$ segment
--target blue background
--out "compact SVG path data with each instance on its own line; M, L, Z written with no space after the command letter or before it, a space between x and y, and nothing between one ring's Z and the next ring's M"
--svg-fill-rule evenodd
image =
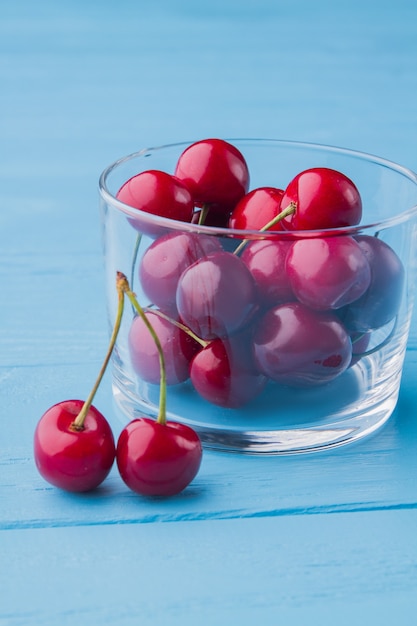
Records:
M255 458L206 453L198 479L181 496L171 500L145 500L128 492L115 471L97 493L82 497L64 494L46 484L37 473L32 460L32 436L37 420L50 404L69 397L87 397L108 343L97 195L98 175L112 160L144 147L207 137L267 137L326 143L373 153L417 170L417 6L414 0L336 3L329 0L153 1L17 0L0 4L0 417L0 624L211 624L278 624L415 624L417 601L417 442L416 409L417 323L414 315L398 408L385 428L372 438L343 449L302 457ZM96 398L98 407L108 415L116 434L122 426L114 415L108 377Z

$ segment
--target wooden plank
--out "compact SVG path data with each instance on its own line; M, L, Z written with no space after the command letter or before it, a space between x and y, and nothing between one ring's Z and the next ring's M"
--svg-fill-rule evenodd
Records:
M45 484L34 468L31 445L35 424L48 405L71 396L86 397L107 341L96 186L99 173L111 160L142 147L208 136L263 136L330 143L379 154L417 170L416 3L412 0L385 1L353 0L349 4L231 0L100 3L19 0L2 5L0 24L0 153L0 402L2 418L0 441L0 625L133 624L272 624L415 624L417 573L416 523L417 483L417 431L416 408L417 324L413 323L398 408L384 430L353 447L302 457L258 458L207 453L195 484L174 500L142 499L126 490L115 470L98 493L80 497L62 493ZM122 425L113 412L109 376L96 400L118 433Z
M160 625L217 624L224 626L234 623L247 626L260 622L273 626L278 623L293 624L316 624L349 626L353 623L414 626L417 606L417 511L392 511L243 520L186 522L165 524L121 524L51 529L1 531L2 557L0 572L0 623L9 626L40 624L47 626L80 624Z
M65 494L45 483L36 471L32 456L32 437L37 420L50 404L69 397L85 397L97 369L96 364L0 369L3 378L0 393L2 407L8 417L7 438L4 429L2 434L0 488L3 495L0 510L0 528L21 528L137 522L234 518L263 516L312 515L326 512L415 508L417 504L417 423L414 410L417 399L417 391L413 384L417 357L417 351L410 351L404 374L404 384L397 411L385 427L377 434L357 444L327 452L308 455L264 458L206 452L200 472L191 486L180 496L171 500L142 498L133 494L124 486L115 467L105 483L96 493L84 496ZM107 415L117 436L124 424L113 412L109 377L97 398L97 406Z

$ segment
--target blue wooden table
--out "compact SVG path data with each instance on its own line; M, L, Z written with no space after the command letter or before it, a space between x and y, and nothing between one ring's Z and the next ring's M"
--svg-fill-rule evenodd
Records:
M32 454L33 431L40 416L51 404L70 397L86 398L107 347L107 323L96 183L101 170L116 158L146 146L207 137L271 137L333 144L376 154L417 170L417 5L414 0L352 0L347 4L323 0L153 0L88 1L17 0L0 4L0 408L0 624L12 626L86 624L146 625L195 624L356 624L417 624L417 315L412 326L398 407L382 431L356 445L311 455L264 458L206 452L199 475L189 488L173 499L143 499L128 491L114 469L102 488L85 496L67 495L44 482L35 469ZM117 436L124 424L114 414L108 374L95 403L107 415Z

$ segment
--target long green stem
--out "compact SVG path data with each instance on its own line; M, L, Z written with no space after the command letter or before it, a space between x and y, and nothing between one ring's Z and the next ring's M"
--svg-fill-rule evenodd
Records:
M266 224L258 231L263 232L270 229L271 227L275 225L283 219L288 216L292 214L296 211L296 203L290 201L290 204L282 211ZM249 241L249 239L244 239L237 247L234 251L234 254L239 254Z
M132 305L143 321L151 335L155 343L158 352L160 368L160 386L159 409L157 420L158 423L162 424L166 424L166 390L167 386L166 379L166 372L165 361L162 347L159 338L152 325L149 321L143 309L139 303L135 295L131 290L126 277L122 273L118 273L122 286L122 288Z
M121 323L124 307L124 289L119 277L119 275L117 275L116 285L118 293L118 307L115 321L112 333L106 355L99 373L94 385L88 397L84 403L79 413L74 421L71 425L71 430L80 431L84 429L84 423L93 401L96 393L101 382L109 362L117 338Z

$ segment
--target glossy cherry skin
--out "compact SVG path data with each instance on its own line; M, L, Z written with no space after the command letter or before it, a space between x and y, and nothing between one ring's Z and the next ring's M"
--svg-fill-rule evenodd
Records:
M162 424L149 418L144 417L133 420L122 430L117 443L116 460L120 475L127 486L136 493L147 496L173 496L185 489L198 473L202 458L202 449L201 442L196 432L188 426L174 422L169 422Z
M370 283L371 277L371 272L369 263L359 244L352 237L346 236L301 239L293 243L286 258L286 271L293 291L298 300L310 307L318 310L337 309L356 300L364 294Z
M261 230L265 226L279 214L281 210L281 203L284 191L280 189L272 187L262 187L253 190L246 194L236 205L229 219L229 227L234 229L251 230ZM283 230L280 221L272 227L272 230Z
M251 336L248 332L242 332L227 339L214 339L193 358L190 369L190 377L194 387L201 396L211 403L227 408L235 408L242 407L255 398L263 391L267 382L267 378L259 372L255 365L252 352Z
M295 298L289 278L286 270L285 263L288 252L291 248L293 242L282 240L256 240L248 243L243 250L240 258L248 268L255 279L259 304L263 307L270 307L278 304L295 300Z
M296 211L282 220L283 227L290 230L303 230L336 228L355 225L360 222L362 214L362 201L358 190L353 181L343 174L333 169L319 167L305 170L294 177L285 190L281 203L282 211L289 206L291 202L295 203Z
M191 223L194 207L194 202L189 190L182 182L170 174L159 170L148 170L134 176L124 183L116 195L117 199L129 206L153 215ZM131 224L141 232L154 236L161 234L161 228L148 222L139 215L129 220Z
M189 189L195 201L198 206L210 204L216 205L217 210L231 211L243 195L247 192L249 185L249 171L244 156L235 146L221 139L212 138L199 141L188 146L180 156L176 164L175 174Z
M176 299L177 308L183 322L199 337L203 339L210 339L227 336L247 323L256 309L257 301L255 281L247 267L240 259L232 253L226 252L218 252L210 254L194 263L183 272L178 284Z
M400 307L404 290L405 278L405 272L403 264L393 249L383 241L377 237L362 235L355 238L367 258L371 269L371 279L369 287L360 298L348 306L341 313L341 318L350 330L361 332L379 328L393 320L397 314Z
M222 247L218 239L207 235L192 233L183 233L173 232L165 235L155 240L144 253L139 266L139 278L143 291L153 304L165 311L176 311L176 290L179 279L184 270L200 258L212 252L221 251Z
M290 303L275 307L267 312L260 321L254 336L254 351L255 361L259 370L274 381L291 386L309 386L327 383L343 373L350 364L352 356L352 346L350 337L338 318L332 313L314 311L300 303Z
M192 359L201 347L198 343L183 330L174 325L171 321L161 317L156 313L149 311L145 315L153 327L160 341L164 355L167 385L173 385L183 382L189 378L189 366ZM160 384L160 368L159 355L155 342L141 317L137 316L133 320L128 337L129 350L132 366L136 373L142 380L154 384Z
M48 409L41 418L36 427L34 437L34 458L38 471L46 481L57 487L70 492L85 492L93 489L100 485L109 473L113 464L115 456L115 442L110 426L104 417L95 407L91 406L84 423L84 429L79 431L70 428L85 402L79 400L68 400L59 403Z

